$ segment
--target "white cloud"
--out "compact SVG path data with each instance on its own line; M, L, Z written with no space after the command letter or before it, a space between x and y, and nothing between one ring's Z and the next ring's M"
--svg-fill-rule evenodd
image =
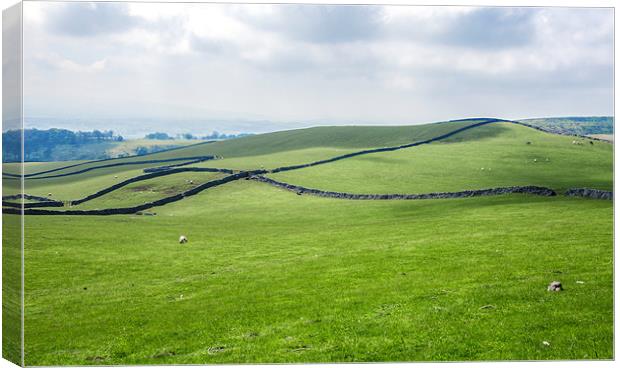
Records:
M238 117L337 123L361 122L402 123L485 115L512 117L551 115L610 114L613 110L613 12L608 9L433 7L379 6L368 7L147 3L101 3L95 7L87 3L50 3L28 2L25 9L26 108L29 115L65 114L69 116L108 114L123 116L190 116L196 118ZM63 26L61 17L82 15L91 22L83 28Z

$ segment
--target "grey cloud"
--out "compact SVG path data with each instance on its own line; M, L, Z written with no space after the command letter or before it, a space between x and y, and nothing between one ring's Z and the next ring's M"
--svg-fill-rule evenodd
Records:
M430 19L413 18L386 24L384 31L385 37L392 38L410 40L428 44L442 44L447 46L480 49L499 49L517 46L522 46L532 42L535 36L536 30L533 20L537 13L538 9L512 8L478 8L468 13L453 15L437 16Z
M281 5L274 17L269 18L242 17L249 22L260 28L281 33L293 39L306 42L319 43L336 43L360 41L374 38L382 31L380 22L381 8L376 6L356 6L340 5L336 6L324 5Z
M463 16L442 32L438 34L438 40L452 45L477 48L500 48L525 45L532 41L535 35L535 29L532 18L538 13L535 9L503 8L481 8Z
M126 31L140 24L140 18L133 17L129 14L127 5L122 3L56 3L49 13L47 23L48 29L55 33L66 35L82 37L87 36L94 36L108 33L118 33Z

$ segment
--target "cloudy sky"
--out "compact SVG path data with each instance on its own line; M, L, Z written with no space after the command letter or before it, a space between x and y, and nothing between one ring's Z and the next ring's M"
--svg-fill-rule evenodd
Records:
M477 116L514 118L580 115L611 115L613 111L613 13L612 9L365 6L100 3L58 3L26 2L24 10L24 107L27 120L44 121L132 122L153 120L188 121L188 130L242 130L255 132L322 124L410 124Z

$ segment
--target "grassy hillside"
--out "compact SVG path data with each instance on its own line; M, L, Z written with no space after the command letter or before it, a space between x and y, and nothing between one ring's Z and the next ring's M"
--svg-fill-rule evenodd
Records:
M613 145L600 142L572 145L574 138L545 133L529 128L508 123L500 123L485 126L466 131L440 142L398 151L367 155L309 168L268 175L274 179L311 188L354 193L425 193L437 191L455 191L502 186L523 185L536 185L561 190L577 186L611 190L613 185Z
M25 217L26 365L200 364L251 363L589 359L613 359L613 201L518 194L460 199L402 201L345 200L299 195L251 180L237 180L150 210L157 216L29 216ZM613 145L600 142L572 145L573 137L560 136L508 123L494 123L461 132L443 141L387 152L369 154L267 176L308 187L359 193L421 193L518 185L542 185L559 191L572 186L611 189L613 180ZM256 169L306 163L364 149L398 145L428 139L473 123L464 121L411 127L325 127L274 133L186 147L177 150L110 161L105 163L216 155L224 158L186 166ZM25 192L64 201L81 198L119 182L144 174L143 168L162 166L163 162L98 169L67 177L25 180ZM98 209L130 206L170 196L228 174L185 171L133 183L72 209ZM4 195L17 190L17 180L3 179ZM546 286L557 279L566 289L559 293L548 293ZM103 164L90 162L60 171L67 173ZM3 214L4 224L19 225L18 216ZM189 244L179 245L179 235L187 235ZM7 331L14 334L19 326L9 324ZM39 169L54 168L55 164L40 164ZM27 164L31 173L39 164ZM9 247L2 252L15 258Z
M612 357L613 286L612 204L606 201L520 196L434 201L342 201L299 196L253 182L241 181L217 188L181 202L159 208L157 217L61 217L32 216L27 219L26 298L26 364L110 364L375 361L514 359L596 359ZM546 292L546 285L557 278L563 282L567 291L558 294ZM183 247L176 242L181 233L191 240Z
M191 140L163 140L141 139L131 139L120 142L116 142L104 151L107 158L112 158L128 156L139 154L140 152L149 153L165 150L172 148L181 147L198 143L197 141Z
M613 134L614 128L614 117L604 116L602 117L566 117L546 118L526 119L521 121L525 123L544 128L551 131L560 133L582 135L605 134Z
M72 207L74 209L100 209L118 207L128 207L150 202L165 197L177 194L188 190L208 181L223 177L225 174L217 173L195 173L184 173L151 179L131 184L104 196Z
M456 121L414 126L370 127L319 127L270 133L211 143L204 142L177 149L152 154L118 159L113 162L132 162L148 159L164 159L210 155L222 156L224 160L203 164L209 167L223 167L244 168L255 163L259 165L263 164L267 167L276 167L291 164L298 164L331 157L345 153L353 152L362 149L398 145L431 138L477 122L479 120ZM67 173L103 164L95 162L56 172L55 174Z

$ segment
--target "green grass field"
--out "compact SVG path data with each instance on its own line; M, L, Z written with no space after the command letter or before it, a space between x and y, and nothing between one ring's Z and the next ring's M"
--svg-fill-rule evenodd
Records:
M468 130L439 142L393 151L358 156L308 168L266 175L275 179L312 188L357 193L422 193L519 185L542 185L560 193L553 198L522 194L456 199L359 201L298 195L256 181L236 180L152 210L157 216L25 216L25 361L27 365L166 364L516 360L581 359L613 359L613 205L612 201L566 197L560 194L571 186L611 190L613 185L612 144L603 143L572 145L573 138L550 134L508 123L494 123ZM188 147L147 156L163 158L217 155L223 158L189 166L247 170L305 163L365 149L405 144L438 136L472 123L463 121L412 127L326 127L274 133ZM71 209L126 207L170 196L228 174L200 172L183 172L136 182ZM78 199L161 164L112 167L60 178L25 180L26 193L64 201ZM548 283L561 280L565 290L558 293L547 292ZM3 214L5 226L16 225L17 215ZM20 328L8 324L9 336L15 336ZM4 245L5 262L14 251ZM181 234L188 236L188 244L177 243ZM3 185L14 185L15 180L3 179Z
M531 185L546 186L559 191L574 187L587 187L612 191L613 173L613 146L607 143L597 142L593 145L588 144L578 145L571 144L575 138L555 135L508 123L483 126L464 132L450 139L431 144L392 152L366 155L319 166L269 175L275 179L316 189L358 193L424 193L436 191L454 191L516 185Z

